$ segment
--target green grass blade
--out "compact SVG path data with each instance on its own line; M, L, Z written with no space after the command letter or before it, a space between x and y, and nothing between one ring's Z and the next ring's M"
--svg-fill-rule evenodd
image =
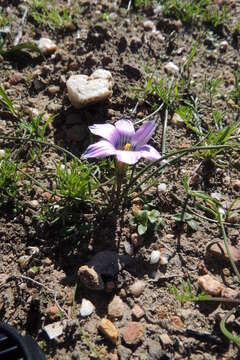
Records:
M7 108L10 113L15 116L16 114L15 110L12 103L10 99L5 92L1 86L0 87L0 102L4 104Z

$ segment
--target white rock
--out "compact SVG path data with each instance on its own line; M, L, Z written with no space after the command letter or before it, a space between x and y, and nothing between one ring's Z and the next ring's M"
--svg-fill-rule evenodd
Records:
M43 54L48 55L53 53L57 50L57 46L56 45L53 41L48 38L40 38L40 39L37 43L39 49Z
M136 280L130 287L129 289L132 295L136 297L140 296L143 292L145 288L146 285L144 281L142 280Z
M167 184L165 183L160 183L158 186L158 192L163 192L163 193L167 191Z
M124 247L127 254L129 255L133 255L134 251L132 244L131 244L127 241L124 242Z
M95 308L93 304L88 300L83 298L82 301L80 309L80 314L83 318L84 317L91 315Z
M81 75L72 75L68 80L66 84L68 92L68 96L71 103L74 107L78 109L86 105L93 103L101 102L112 96L112 85L113 85L111 72L103 69L97 69L91 76Z
M58 322L57 322L44 326L43 329L47 334L50 340L55 338L61 335L62 335L64 326L62 322L60 321Z
M5 150L4 149L0 149L0 159L3 159L5 155Z
M170 62L166 64L165 67L164 67L168 74L169 73L174 75L179 73L179 67L175 64L172 62Z
M159 262L161 254L160 252L161 251L155 250L153 251L152 251L150 259L150 264L155 264Z

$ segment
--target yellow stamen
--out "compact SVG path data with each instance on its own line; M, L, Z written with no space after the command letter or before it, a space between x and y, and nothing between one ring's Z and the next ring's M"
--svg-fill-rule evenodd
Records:
M131 147L131 145L132 144L128 143L124 146L124 150L127 151L129 151Z

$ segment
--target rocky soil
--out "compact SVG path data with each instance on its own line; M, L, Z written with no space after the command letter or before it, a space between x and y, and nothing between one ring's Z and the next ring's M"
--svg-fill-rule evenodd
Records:
M168 288L175 286L181 293L183 280L191 282L193 294L202 292L215 297L239 300L239 282L230 265L219 224L208 218L202 209L196 210L202 217L194 218L198 226L194 231L187 222L179 222L172 217L183 210L186 198L182 183L183 176L190 175L194 189L202 190L227 205L235 199L236 216L225 226L232 256L236 264L240 265L239 224L240 195L239 152L235 151L220 155L219 165L202 166L201 154L187 156L165 169L158 178L158 183L143 196L135 194L116 219L113 212L104 212L101 201L93 206L82 204L77 207L70 201L63 201L61 194L52 196L51 191L56 184L56 164L68 167L70 156L58 148L19 140L26 135L36 140L31 124L34 117L42 114L41 126L51 117L43 140L68 150L79 158L91 141L88 126L98 123L113 123L122 116L129 116L136 126L164 102L162 93L147 90L146 85L150 78L163 80L164 84L181 75L182 68L197 41L197 48L185 79L188 86L179 87L179 94L175 91L168 106L168 123L166 131L166 153L196 145L198 141L195 133L183 123L176 112L185 99L193 98L198 102L204 130L212 125L212 108L223 112L223 126L237 123L233 136L239 142L239 99L233 97L236 80L233 73L239 72L239 55L240 33L235 30L240 20L240 2L232 0L212 2L220 12L225 5L228 19L215 28L205 24L187 24L176 17L164 13L161 3L137 6L137 1L68 1L46 2L49 13L54 5L61 17L68 13L64 22L40 18L36 14L43 16L45 10L36 8L33 1L0 1L1 15L7 19L7 25L0 23L6 37L5 47L11 47L18 34L21 38L20 43L33 42L42 50L41 54L27 50L8 56L0 55L1 86L11 100L16 112L11 115L1 103L0 112L0 148L11 153L11 157L19 166L18 190L14 200L6 201L5 191L0 182L0 319L14 326L23 334L30 333L42 348L48 359L104 359L114 360L141 359L238 359L238 348L221 333L220 322L230 309L236 310L228 320L227 328L236 335L239 330L240 318L238 303L219 301L191 302L180 303ZM136 208L142 209L146 205L159 211L164 224L140 237L128 221ZM98 69L106 69L105 78L99 80L100 98L94 93L89 101L75 92L71 104L69 95L69 78L80 75L83 83L88 82L87 92ZM166 104L155 114L156 130L151 142L161 153ZM211 100L203 84L210 79L221 79L217 95ZM189 206L195 210L195 202L190 199ZM23 24L23 15L27 7L27 13ZM52 19L58 19L56 12Z

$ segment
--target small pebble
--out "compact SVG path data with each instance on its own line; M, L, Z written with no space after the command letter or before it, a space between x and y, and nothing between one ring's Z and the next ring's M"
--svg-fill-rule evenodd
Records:
M29 206L34 209L36 210L40 208L40 205L38 201L36 200L32 200L29 202Z
M119 336L119 333L117 329L113 323L110 320L103 318L100 323L99 326L99 330L104 336L105 337L109 340L114 344L116 344Z
M61 335L62 335L64 326L63 325L61 321L57 322L44 326L43 329L47 334L50 340L51 340Z
M220 282L216 280L208 274L207 274L198 278L198 284L201 289L207 294L214 296L219 296L223 288L223 286Z
M179 72L179 67L175 64L172 62L170 62L166 64L164 68L165 69L167 73L174 75L178 74Z
M92 314L95 308L93 304L88 300L84 298L83 297L80 309L80 314L83 318L84 317L88 316Z
M51 85L53 86L49 86L48 89L48 93L52 95L53 95L59 92L60 91L60 87L59 86Z
M150 259L150 264L155 264L159 262L161 255L160 251L156 250L155 250L153 251L152 251Z
M41 38L38 42L38 47L41 52L46 55L48 55L54 53L57 49L57 47L55 43L51 40L47 38Z
M78 275L80 280L83 285L91 290L102 290L104 289L104 285L103 281L101 277L93 268L89 267L86 265L82 266L81 266L78 271Z
M13 73L9 79L10 86L11 85L16 85L22 81L22 74L17 72L14 73L14 75Z
M57 305L53 304L55 305L51 305L47 308L46 313L48 317L52 320L55 320L57 317L59 313L59 309Z
M144 281L140 280L135 281L132 285L131 285L129 289L131 293L134 297L136 297L140 296L143 292L145 288L146 285Z
M142 323L138 322L128 322L126 326L123 328L122 333L123 339L126 344L130 345L134 345L141 341L144 335L144 328Z
M124 309L124 304L122 300L119 296L115 295L112 301L109 303L108 308L108 316L113 319L120 319L123 317Z
M167 184L165 183L160 183L158 186L158 192L160 192L165 193L167 190Z
M134 318L138 320L143 317L145 313L144 312L144 311L140 306L136 304L132 309L132 314Z
M154 24L151 20L147 20L143 22L143 24L144 30L149 31L153 31L151 30L155 29L155 25Z

